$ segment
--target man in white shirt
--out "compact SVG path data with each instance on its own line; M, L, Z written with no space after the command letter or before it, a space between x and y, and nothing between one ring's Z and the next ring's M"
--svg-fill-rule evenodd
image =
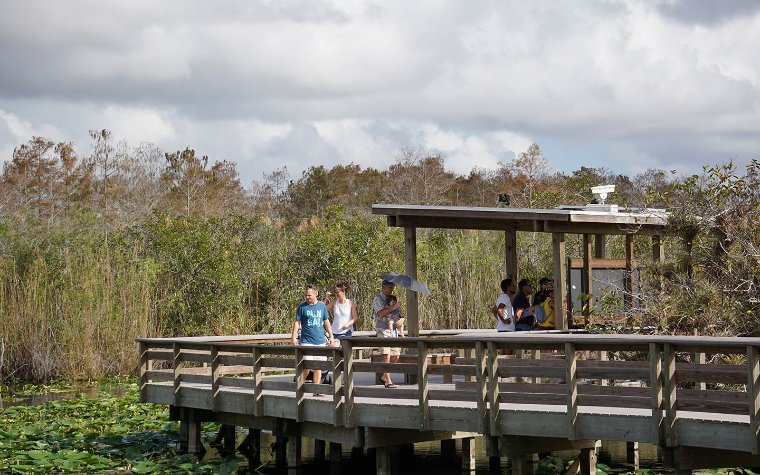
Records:
M515 318L514 311L509 293L514 294L514 284L512 283L512 279L508 278L501 281L501 288L502 292L497 299L492 311L497 320L496 330L499 332L515 332Z

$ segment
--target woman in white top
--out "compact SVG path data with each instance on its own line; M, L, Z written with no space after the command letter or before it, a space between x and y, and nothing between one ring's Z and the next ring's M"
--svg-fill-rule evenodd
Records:
M353 327L357 320L357 311L353 300L346 298L346 292L350 289L345 281L336 285L334 289L336 299L332 301L327 301L326 306L333 314L332 330L335 338L339 340L352 337Z

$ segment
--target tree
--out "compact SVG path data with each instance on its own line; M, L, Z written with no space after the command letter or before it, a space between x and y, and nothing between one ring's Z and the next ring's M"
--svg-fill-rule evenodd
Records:
M396 158L396 162L389 167L387 174L387 185L385 189L385 199L391 202L405 204L437 205L446 204L446 194L455 183L455 175L445 169L444 156L440 154L432 154L419 147L403 146Z

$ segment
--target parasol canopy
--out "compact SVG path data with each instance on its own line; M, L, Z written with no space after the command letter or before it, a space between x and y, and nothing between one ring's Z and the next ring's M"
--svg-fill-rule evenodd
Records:
M431 292L425 284L417 279L404 274L398 274L394 272L388 272L390 273L381 274L379 278L393 283L397 285L425 295L431 295Z

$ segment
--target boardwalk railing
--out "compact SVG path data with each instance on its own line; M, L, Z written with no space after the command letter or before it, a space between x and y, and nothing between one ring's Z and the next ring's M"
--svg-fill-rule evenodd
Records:
M300 422L307 421L345 428L364 427L399 428L422 431L466 431L492 436L517 436L640 441L669 447L688 446L758 453L760 418L760 341L748 338L733 338L544 334L498 334L486 331L455 336L388 339L357 337L342 342L342 348L290 346L286 335L214 338L140 340L140 393L142 401L258 417L281 417ZM398 363L381 363L365 357L369 350L389 345L399 347L408 354ZM412 383L389 389L357 376L363 373L405 374ZM331 384L305 383L302 369L331 371ZM433 355L452 354L449 364L439 364Z

